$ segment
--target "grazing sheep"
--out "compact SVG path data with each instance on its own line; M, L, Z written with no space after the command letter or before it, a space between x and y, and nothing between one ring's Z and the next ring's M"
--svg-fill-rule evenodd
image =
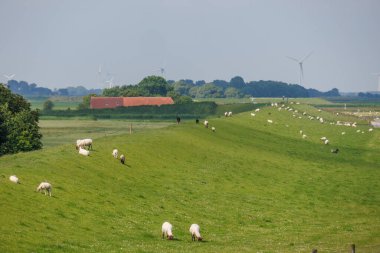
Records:
M216 129L214 128L216 127L212 127L211 129L214 133Z
M329 140L327 138L324 142L325 145L329 144Z
M91 148L92 150L92 143L93 143L92 139L86 139L80 140L80 139L76 141L76 149L81 148L79 147L85 148L83 147L88 147L89 150Z
M337 154L339 151L339 149L337 148L335 149L331 149L331 153L333 153Z
M192 237L192 241L195 241L197 239L198 241L202 241L202 238L200 234L200 226L197 224L192 224L190 227L189 231Z
M342 131L341 135L345 135L347 133L343 132Z
M257 115L255 113L251 113L251 116L255 117L253 116Z
M232 116L232 112L230 112L232 111L228 112L228 116L231 117Z
M355 132L359 133L362 131L360 130L358 130Z
M173 237L172 230L172 225L168 222L164 222L162 226L162 238L163 240L165 235L166 236L168 240L172 240L174 236Z
M226 118L228 116L228 112L225 112L224 115Z
M324 141L328 139L326 137L322 137L321 136L320 140Z
M371 128L367 131L372 132L374 130Z
M269 123L273 123L273 121L269 119L266 121Z
M120 155L120 162L123 164L125 164L125 157L122 153L122 155Z
M207 129L208 127L209 122L206 120L204 121L204 125Z
M306 133L305 135L304 133L302 136L303 139L306 139L307 137Z
M258 108L254 110L256 111L254 112L259 112L261 110Z
M51 198L52 186L50 183L46 182L42 182L37 188L36 191L39 192L43 190L46 196L48 193Z
M112 153L113 157L117 159L118 157L118 150L116 149L114 149Z
M10 181L17 184L20 184L20 182L18 178L16 177L18 176L13 175L12 174L9 178Z
M303 130L301 130L298 132L302 135L303 134Z
M90 151L87 150L82 148L83 147L79 147L79 154L86 156L89 156Z

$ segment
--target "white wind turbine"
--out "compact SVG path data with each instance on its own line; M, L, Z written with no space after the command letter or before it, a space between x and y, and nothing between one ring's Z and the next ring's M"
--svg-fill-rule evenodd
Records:
M113 87L113 77L111 77L111 79L106 81L107 84L108 82L109 88L111 88Z
M377 91L380 91L380 73L374 73L372 74L378 77L378 87Z
M3 76L7 79L7 84L5 85L8 85L8 82L14 78L15 74L7 75L4 74Z
M303 72L303 64L306 59L310 57L310 55L314 52L311 52L301 60L297 59L296 58L287 56L287 58L292 59L290 60L296 61L299 65L300 70L299 85L302 86L303 82L304 73Z

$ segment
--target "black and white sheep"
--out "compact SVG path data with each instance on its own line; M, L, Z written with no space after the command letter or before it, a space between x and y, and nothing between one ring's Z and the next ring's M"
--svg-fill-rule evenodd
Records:
M172 225L168 222L164 222L162 226L162 238L163 240L165 236L166 236L168 240L172 240L174 237L172 231Z
M192 224L190 227L189 231L192 237L192 241L199 240L197 241L202 241L202 238L200 234L200 226L197 224Z

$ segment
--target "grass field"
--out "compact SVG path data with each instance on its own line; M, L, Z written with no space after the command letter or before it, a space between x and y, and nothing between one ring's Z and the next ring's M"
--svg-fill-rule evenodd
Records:
M38 98L28 98L28 102L31 104L31 108L34 109L38 109L42 110L43 109L43 105L46 100L50 100L52 101L54 105L53 110L66 110L70 107L70 110L75 110L79 107L78 106L82 101L82 97L53 97L47 98L42 97Z
M311 115L324 117L326 124L304 118L293 117L290 111L279 111L274 108L264 108L253 117L247 112L224 118L209 118L210 126L216 127L216 132L190 121L155 129L145 129L134 133L94 138L94 149L89 157L83 157L76 153L71 144L54 146L38 151L0 157L0 252L310 252L314 247L320 252L347 252L351 243L357 244L357 252L380 252L380 149L380 130L369 131L365 122L359 121L358 128L329 125L330 121L352 119L353 116L336 115L301 104L293 108ZM161 225L165 220L172 222L175 241L161 240ZM48 197L33 191L43 179L53 184L53 197ZM199 223L204 242L192 242L188 230L191 223ZM114 147L127 156L127 165L122 165L110 155ZM17 175L22 182L18 185L9 182L8 177L13 174ZM330 145L323 145L319 139L323 136L329 137ZM329 149L339 147L339 154L332 154ZM303 140L299 133L300 129L309 137ZM272 124L267 123L268 119L274 120Z
M174 123L169 121L162 121L158 122L150 121L102 120L98 120L68 119L63 120L40 120L39 125L43 136L42 140L44 148L65 144L75 144L75 140L90 137L96 139L102 137L118 135L130 133L130 128L132 124L132 132L135 133L147 129L156 129L168 126Z

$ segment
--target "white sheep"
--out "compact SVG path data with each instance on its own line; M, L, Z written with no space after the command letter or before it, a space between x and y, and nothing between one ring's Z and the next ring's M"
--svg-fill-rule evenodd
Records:
M198 241L202 241L202 238L200 234L200 226L197 224L192 224L190 227L189 231L192 237L192 241L195 241L197 239Z
M266 121L269 123L273 123L273 121L269 119Z
M367 131L372 132L374 130L371 128Z
M120 162L123 164L125 164L125 157L122 153L122 155L120 155Z
M118 157L118 150L116 149L114 149L112 153L113 157L117 159Z
M42 182L37 188L36 191L39 192L43 190L46 196L48 193L51 198L52 186L50 183L46 182Z
M231 117L232 116L232 112L230 112L232 111L228 112L228 116Z
M253 116L257 115L255 113L251 113L251 116L255 117Z
M172 225L168 222L164 222L162 226L162 238L163 240L165 236L166 236L168 240L172 240L174 236L173 237L172 230Z
M228 112L225 112L224 115L226 118L228 116Z
M90 151L89 151L85 149L83 149L80 145L79 150L79 154L86 156L89 156Z
M13 175L12 174L9 178L10 181L17 184L20 184L20 182L18 178L16 177L18 176Z
M258 108L254 110L256 111L254 112L259 112L261 110Z
M299 132L301 136L303 134L303 130L301 130Z
M204 121L204 125L207 129L208 127L209 122L206 120Z
M329 144L329 140L327 138L324 142L325 145Z
M325 137L321 137L320 140L324 141L328 138Z
M214 133L216 129L214 128L216 127L212 127L211 129Z
M304 133L302 136L303 139L306 139L307 137L306 133L305 135Z
M78 139L76 142L76 149L81 148L79 147L85 148L83 147L88 147L89 150L91 148L92 150L92 143L93 143L92 139Z
M342 131L341 135L345 135L347 133L343 132Z

